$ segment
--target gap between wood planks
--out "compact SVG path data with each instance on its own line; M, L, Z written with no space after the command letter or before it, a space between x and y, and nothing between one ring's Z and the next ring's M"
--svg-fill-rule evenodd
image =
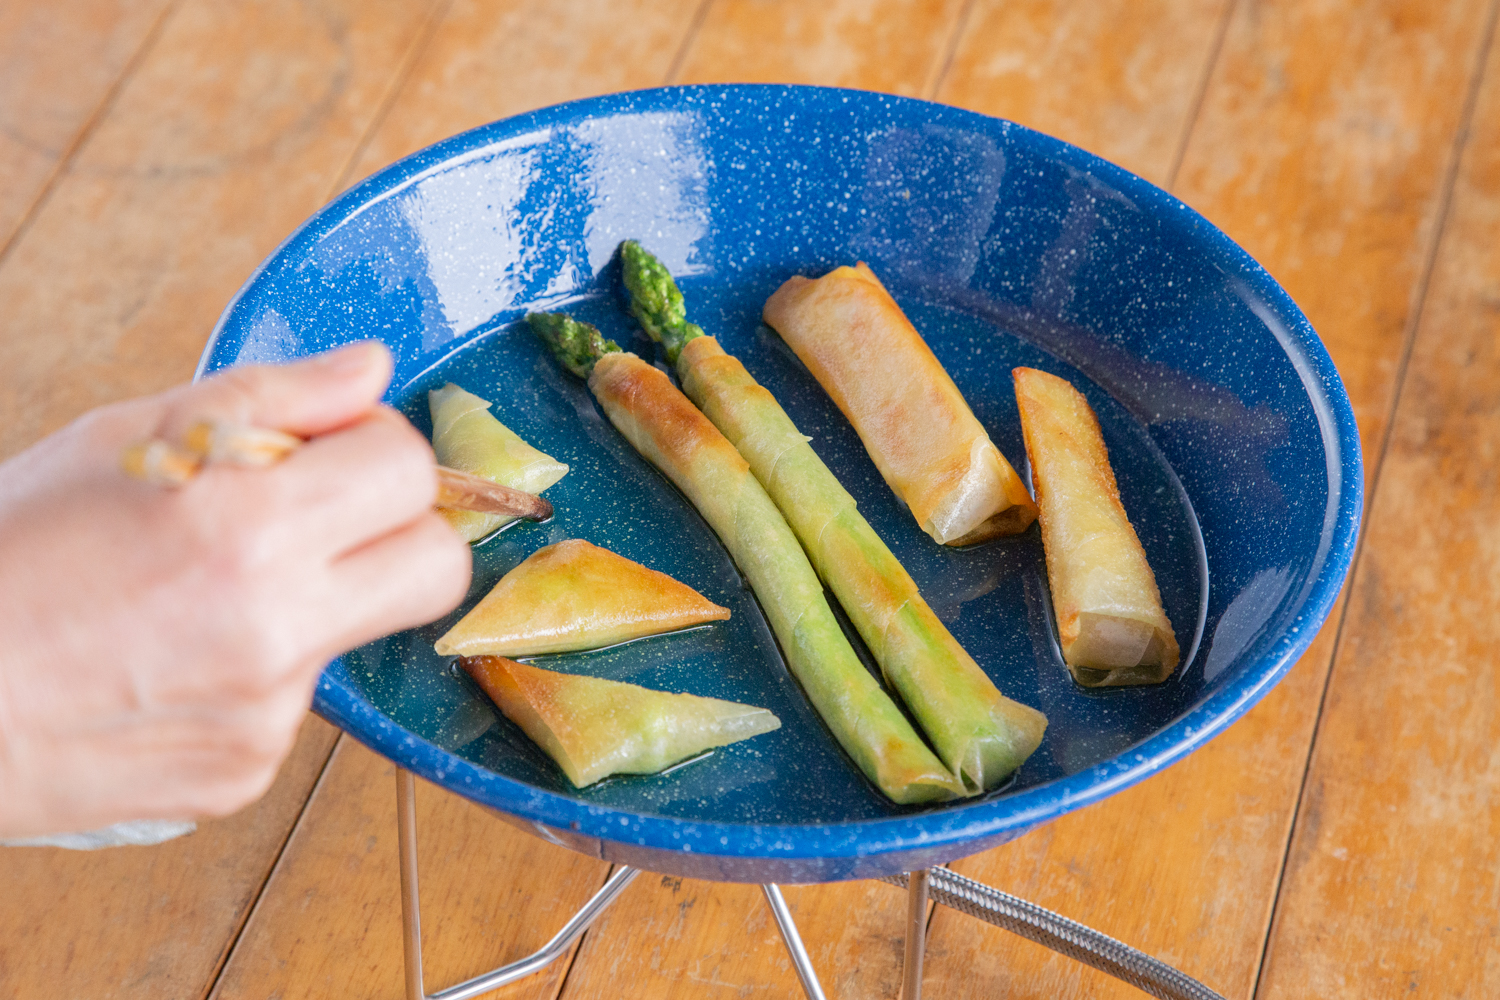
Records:
M938 64L929 86L924 87L924 95L926 99L936 101L938 95L949 74L963 38L967 31L973 9L978 0L965 0L957 15L942 57Z
M136 49L121 69L120 73L65 147L29 205L16 222L10 233L0 240L0 266L2 266L48 201L59 182L67 172L76 156L112 108L127 83L155 46L166 24L177 8L180 0L168 0Z
M344 190L363 155L386 120L392 107L408 80L420 57L426 50L437 30L451 8L453 0L439 0L417 34L379 102L375 114L353 148L324 200L326 204Z
M1397 366L1393 391L1364 498L1360 535L1344 586L1346 598L1341 609L1313 727L1281 863L1251 995L1252 1000L1260 996L1263 977L1282 900L1282 892L1318 742L1327 701L1343 644L1345 627L1349 614L1348 594L1358 577L1368 533L1364 528L1363 515L1371 511L1393 434L1416 336L1420 330L1430 284L1450 217L1453 197L1463 157L1469 145L1471 127L1500 16L1500 0L1491 0L1474 66L1440 188L1436 229L1420 275Z
M1232 19L1239 6L1239 0L1232 0L1226 6L1222 15L1191 106L1183 132L1167 174L1164 187L1170 193L1175 187L1178 174L1185 159L1193 129L1201 114L1215 67L1219 60Z
M714 0L702 0L694 14L664 78L663 85L670 86L677 80L686 63L687 57L702 28Z
M211 996L237 947L244 932L259 909L267 886L281 865L286 849L299 829L310 806L327 778L329 765L341 743L349 737L341 731L332 743L318 774L299 810L295 819L288 827L271 865L266 869L251 905L247 907L222 950L200 996L200 1000Z

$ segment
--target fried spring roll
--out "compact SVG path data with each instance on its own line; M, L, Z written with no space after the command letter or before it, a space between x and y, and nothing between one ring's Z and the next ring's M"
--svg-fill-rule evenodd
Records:
M879 664L887 680L900 694L943 761L973 795L998 785L1039 746L1047 723L1044 714L1005 697L931 610L908 573L856 508L856 504L769 392L710 336L690 339L679 355L678 369L684 390L737 449L790 523L820 576L833 591Z
M429 403L433 427L433 447L439 464L533 494L539 494L564 477L569 467L531 446L489 413L491 403L450 383L441 389L429 391ZM517 518L505 515L479 513L439 507L439 512L467 542L478 541Z
M584 378L614 426L685 494L713 528L753 587L791 670L821 718L848 755L880 791L898 804L948 800L963 793L963 787L924 743L879 683L865 670L834 617L818 579L790 528L735 448L659 370L603 338L596 329L560 314L531 314L527 320L563 366Z
M1114 686L1158 683L1168 678L1178 664L1179 646L1163 608L1155 578L1123 506L1096 416L1082 395L1067 380L1031 368L1016 368L1013 372L1019 411L1038 502L1049 584L1064 659L1078 682L1088 686Z
M730 617L730 613L671 577L580 539L571 539L538 550L505 575L485 597L434 644L439 655L527 656L598 648Z
M898 691L943 761L971 794L996 786L1038 747L1046 725L1045 715L1004 697L930 609L909 575L856 508L856 504L769 392L757 383L741 363L687 320L684 299L668 269L636 242L627 240L620 248L624 283L630 294L631 311L676 366L684 391L735 446L794 530L823 581L833 590L878 662L888 682Z
M492 656L466 658L459 662L505 714L552 757L575 787L584 787L614 773L651 774L708 749L723 746L780 728L780 720L768 710L718 699L652 690L632 684L553 671Z
M863 263L839 268L816 280L794 275L766 301L762 317L795 351L853 425L886 482L909 507L922 529L941 544L966 545L1025 530L1037 516L1037 509L1020 478L988 436L944 368L872 271Z
M925 745L892 700L859 661L827 603L822 586L790 528L737 450L662 372L633 355L611 353L600 359L589 379L590 387L611 421L637 449L684 492L718 534L755 590L794 674L828 727L861 769L893 802L910 803L949 799L964 792L961 785Z

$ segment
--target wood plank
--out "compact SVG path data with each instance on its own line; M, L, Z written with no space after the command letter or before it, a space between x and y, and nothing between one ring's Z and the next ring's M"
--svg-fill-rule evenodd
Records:
M1231 5L1229 0L1106 0L1094 3L1060 0L977 0L937 97L941 101L1016 121L1097 153L1159 185L1168 185Z
M667 1000L727 1000L749 996L801 996L801 989L760 886L709 882L646 874L621 897L587 935L562 995L569 1000L619 997L625 983L630 985L629 995ZM782 888L828 997L897 997L900 992L906 906L906 893L887 884L865 881Z
M0 189L0 254L97 113L170 6L170 0L85 0L64 4L14 0L0 7L0 175L6 182Z
M0 886L4 886L4 905L0 905L0 997L75 997L146 1000L204 996L254 902L338 736L338 730L310 715L268 795L234 816L201 822L197 832L161 845L80 852L49 848L0 848Z
M1495 481L1500 464L1500 228L1500 48L1492 45L1481 95L1411 356L1353 590L1349 625L1334 670L1258 997L1479 997L1500 995L1495 939L1500 935L1500 775L1494 748L1500 741L1500 677L1495 670L1495 651L1500 648L1500 522Z
M81 412L103 402L160 389L190 376L202 344L225 303L266 253L326 198L378 108L413 38L418 36L434 0L344 0L311 6L284 0L247 5L221 0L199 0L176 9L155 46L71 164L45 206L0 267L0 301L6 302L0 353L0 457L6 456Z
M720 0L710 6L676 83L755 82L854 87L920 97L930 96L942 71L958 18L964 6L961 0L835 0L814 4L793 0Z
M550 4L456 0L352 172L352 177L363 177L386 164L448 136L499 119L549 105L600 94L663 85L702 0L623 0L603 6L593 0L559 0Z
M1458 0L1438 5L1419 0L1362 0L1334 5L1272 0L1238 8L1174 192L1211 219L1266 266L1306 312L1337 364L1354 404L1367 459L1384 434L1395 389L1400 342L1410 333L1418 287L1431 256L1439 213L1441 180L1450 168L1465 94L1475 72L1490 0Z
M1396 1L1317 6L1268 1L1237 8L1189 143L1178 185L1179 194L1240 241L1288 285L1327 342L1355 403L1371 473L1415 294L1420 285L1468 79L1474 66L1487 4L1475 2L1442 6ZM1276 691L1230 730L1162 775L992 853L954 865L965 873L1065 913L1177 964L1233 999L1251 994L1333 643L1330 625ZM934 947L974 957L964 964L932 963L928 988L956 997L1133 997L1134 990L941 908L933 920ZM1350 309L1351 288L1368 300Z
M403 962L395 800L395 766L348 737L344 737L284 854L212 995L215 1000L346 996L402 998ZM527 835L465 800L419 781L417 790L419 862L427 988L432 993L529 954L546 942L606 879L609 866ZM542 972L492 995L503 998L552 998L570 963L566 955Z

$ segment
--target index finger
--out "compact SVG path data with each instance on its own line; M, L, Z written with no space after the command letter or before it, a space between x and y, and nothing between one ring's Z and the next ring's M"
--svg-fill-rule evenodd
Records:
M157 434L171 441L181 440L189 426L208 418L242 425L269 428L308 438L346 427L365 416L377 405L390 380L393 365L389 351L378 341L366 341L310 358L283 365L248 366L228 369L198 383L171 391L163 401L166 408Z

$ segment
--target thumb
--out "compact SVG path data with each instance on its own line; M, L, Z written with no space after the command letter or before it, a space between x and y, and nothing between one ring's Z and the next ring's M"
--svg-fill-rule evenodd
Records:
M283 365L235 367L170 393L159 433L175 441L194 423L209 418L279 430L302 437L312 437L335 430L362 418L378 403L392 376L392 359L386 347L377 341L364 341L314 357Z

